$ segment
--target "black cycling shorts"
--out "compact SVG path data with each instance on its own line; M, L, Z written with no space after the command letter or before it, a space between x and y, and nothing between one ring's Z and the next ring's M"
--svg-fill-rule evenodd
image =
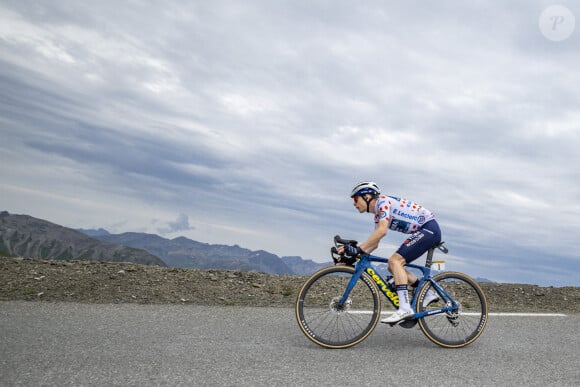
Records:
M418 258L426 252L432 247L441 242L441 232L438 223L433 219L424 224L421 229L411 234L403 243L396 252L399 254L405 259L406 263L410 263Z

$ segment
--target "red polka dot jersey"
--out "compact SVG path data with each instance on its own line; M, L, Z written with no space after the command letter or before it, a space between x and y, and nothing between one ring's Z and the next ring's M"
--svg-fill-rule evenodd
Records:
M383 220L388 221L389 229L408 234L412 233L420 229L426 223L435 218L433 213L427 209L410 200L391 196L381 195L376 203L376 213L374 221L376 225Z

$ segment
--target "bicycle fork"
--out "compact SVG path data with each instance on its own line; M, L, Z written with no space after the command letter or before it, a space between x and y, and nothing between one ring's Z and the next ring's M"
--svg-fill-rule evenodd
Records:
M362 274L364 265L357 264L355 268L355 271L350 280L344 292L337 305L337 308L343 309L349 298L351 292L354 288L357 282L360 278Z

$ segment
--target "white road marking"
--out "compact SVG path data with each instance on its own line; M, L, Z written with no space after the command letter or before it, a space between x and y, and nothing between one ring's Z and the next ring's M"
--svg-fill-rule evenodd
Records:
M511 313L505 312L507 313L488 313L489 316L510 316L535 317L564 317L568 316L566 314L556 313Z
M557 313L523 313L501 312L493 312L488 314L488 316L496 316L517 317L567 317L567 314ZM372 311L355 311L349 310L348 313L353 314L372 314ZM460 314L470 316L475 315L479 315L479 313L462 313ZM390 314L394 312L394 311L385 311L381 312L381 315Z

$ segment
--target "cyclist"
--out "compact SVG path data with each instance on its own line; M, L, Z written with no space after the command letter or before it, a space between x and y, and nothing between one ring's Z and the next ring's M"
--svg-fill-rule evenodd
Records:
M405 263L411 262L423 255L427 250L441 241L441 234L439 226L432 212L412 201L402 198L383 195L375 182L365 181L355 185L351 193L355 206L360 213L368 212L374 214L375 230L366 241L355 247L348 245L339 247L338 252L353 257L362 254L369 254L377 248L381 239L386 235L389 229L410 235L393 255L389 258L388 267L394 278L396 291L399 299L399 307L397 311L380 322L394 324L410 318L415 314L410 305L407 284L417 288L419 280L415 275L404 268ZM435 292L429 290L424 299L425 306L440 299Z

